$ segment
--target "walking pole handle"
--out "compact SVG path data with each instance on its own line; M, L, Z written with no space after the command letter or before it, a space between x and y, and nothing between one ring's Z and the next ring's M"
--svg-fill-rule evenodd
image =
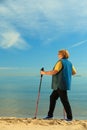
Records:
M44 67L43 68L42 66L41 71L44 71ZM41 73L41 78L43 76Z

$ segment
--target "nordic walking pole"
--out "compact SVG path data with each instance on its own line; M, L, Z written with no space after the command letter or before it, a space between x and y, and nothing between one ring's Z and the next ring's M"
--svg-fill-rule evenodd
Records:
M34 119L38 118L37 117L38 107L40 95L41 86L43 74L42 76L41 74L40 78L40 82L39 86L38 95L36 103L36 109ZM44 69L45 68L41 68L42 72Z

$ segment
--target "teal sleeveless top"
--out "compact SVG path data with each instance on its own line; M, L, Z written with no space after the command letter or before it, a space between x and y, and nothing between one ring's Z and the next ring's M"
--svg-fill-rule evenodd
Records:
M62 90L70 90L71 84L72 70L72 64L69 60L65 59L62 59L58 61L61 61L62 65L62 69L55 75L52 76L52 89L57 90L58 88Z

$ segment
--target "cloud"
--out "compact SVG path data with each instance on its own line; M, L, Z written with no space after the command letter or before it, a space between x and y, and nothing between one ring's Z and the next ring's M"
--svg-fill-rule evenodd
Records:
M82 40L84 41L81 41L77 43L73 43L73 45L68 49L72 48L77 47L83 44L87 43L87 40Z
M0 47L7 49L6 48L16 47L15 48L23 49L27 47L27 43L22 39L19 33L15 32L11 31L13 32L10 31L8 32L2 33L1 38L2 36L2 42L1 40Z
M8 23L3 22L3 24L0 24L0 48L6 49L13 48L22 49L31 48L31 47L22 37L20 33L21 32L17 32L12 25L11 25L7 22Z
M33 39L37 37L42 40L45 39L47 40L48 38L48 43L50 42L50 38L52 41L52 34L56 35L61 34L61 32L69 33L78 31L79 33L81 32L85 33L87 30L87 28L85 28L87 21L87 1L85 0L82 3L81 0L78 4L78 0L77 1L75 0L67 0L65 4L65 1L63 0L64 1L56 0L51 0L49 1L45 0L43 1L39 0L36 2L35 0L29 1L31 0L17 0L13 1L11 0L7 0L9 1L4 1L2 5L0 5L0 11L1 19L0 24L2 27L2 29L0 30L0 36L2 36L5 38L3 42L5 41L6 43L2 43L1 47L6 48L14 47L19 48L25 48L26 44L30 46L30 44L26 42L26 37L31 37L29 38ZM6 26L10 29L6 30L4 27L4 24L8 24ZM12 40L10 36L11 32L13 37L14 34L14 38ZM9 38L6 37L7 32L8 32ZM9 45L6 41L10 41ZM1 31L2 30L3 30L3 32Z
M85 20L87 12L86 14L86 10L87 4L86 0L84 0L84 5L83 2L79 2L79 4L78 5L78 1L72 0L74 1L68 1L68 4L65 4L65 1L55 0L49 0L51 1L43 0L45 1L38 0L36 4L36 2L35 0L29 1L31 0L22 0L24 1L18 0L14 0L16 1L10 1L5 4L4 5L10 13L6 16L9 20L13 21L15 19L17 23L18 24L20 24L24 27L29 27L35 29L40 29L37 27L40 27L41 28L43 24L46 28L46 25L50 26L50 23L57 26L58 27L62 28L62 27L66 29L69 25L71 25L75 28L79 23L80 22ZM11 14L12 18L9 17L10 16ZM80 18L84 17L83 18L83 19ZM80 8L83 7L85 8ZM21 7L20 5L21 3Z
M0 21L0 47L4 49L13 48L22 49L26 49L26 48L30 49L31 47L31 45L26 41L27 40L22 37L22 32L21 34L20 30L18 30L11 19L13 16L13 14L10 9L4 6L1 6L0 9L1 20ZM14 17L15 19L17 18L15 17Z

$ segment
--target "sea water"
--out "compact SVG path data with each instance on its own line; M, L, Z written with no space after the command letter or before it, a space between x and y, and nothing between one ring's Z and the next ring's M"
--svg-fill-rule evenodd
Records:
M20 76L16 76L18 77L12 76L13 77L9 76L8 77L2 76L4 77L0 77L0 117L21 117L30 118L34 117L36 109L37 100L38 92L40 81L40 76L24 76L26 77ZM68 91L68 95L72 110L74 119L87 119L87 77L77 77L75 76L72 80L71 91ZM41 86L40 97L38 107L38 111L37 116L38 118L42 118L46 116L49 108L49 97L52 91L51 86L51 77L49 76L43 76ZM63 107L60 101L60 99L58 99L56 105L54 113L54 118L63 118Z

